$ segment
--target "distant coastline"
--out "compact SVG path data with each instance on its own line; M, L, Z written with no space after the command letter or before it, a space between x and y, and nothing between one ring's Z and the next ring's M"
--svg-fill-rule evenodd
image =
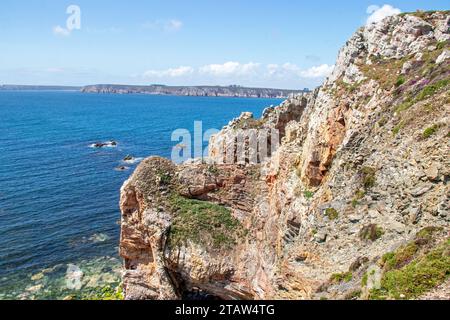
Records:
M155 85L144 86L130 85L123 85L99 84L98 85L78 86L49 86L27 85L1 85L0 90L23 91L79 91L83 93L108 94L136 94L159 95L185 96L206 97L232 97L255 98L277 98L284 99L290 97L288 96L311 91L306 88L302 90L275 89L271 88L257 88L243 87L235 85L227 86L177 86Z
M0 85L0 91L6 91L4 90L15 91L79 91L84 87L78 86L58 86L54 85L52 86L30 85Z
M99 85L94 85L83 87L80 91L85 93L128 94L168 95L181 96L193 96L216 97L237 97L260 98L286 98L291 95L305 92L309 92L309 89L299 90L276 89L268 88L250 88L233 85L229 86L174 86L158 85L142 86L120 85L114 85L103 84Z

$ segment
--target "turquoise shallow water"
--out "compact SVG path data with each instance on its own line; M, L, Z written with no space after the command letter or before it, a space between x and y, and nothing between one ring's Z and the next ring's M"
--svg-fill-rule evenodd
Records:
M123 164L122 159L129 154L141 158L153 155L169 157L173 148L177 143L171 141L171 133L177 128L185 128L193 132L194 121L202 121L204 129L214 128L219 129L243 111L252 111L258 117L266 106L279 104L280 99L212 98L133 95L93 95L74 92L26 92L0 91L0 298L60 298L67 294L64 281L68 264L76 264L83 272L82 289L115 280L105 274L117 274L120 263L117 254L120 215L118 206L120 186L129 176L136 165ZM89 147L92 143L112 140L119 142L116 148L93 149ZM122 165L129 166L131 170L120 172L114 169Z

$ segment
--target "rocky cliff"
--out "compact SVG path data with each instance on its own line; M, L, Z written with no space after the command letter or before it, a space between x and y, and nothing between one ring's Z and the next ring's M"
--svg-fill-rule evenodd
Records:
M142 163L121 190L122 226L120 252L125 261L124 288L127 299L195 299L208 298L231 299L379 299L449 298L450 256L449 164L450 59L450 12L419 12L390 17L358 30L340 51L333 74L314 92L298 96L265 111L262 120L245 113L211 139L209 163L192 163L177 166L165 159L149 158ZM279 134L263 138L270 146L266 157L251 157L260 149L244 139L244 146L239 147L237 136L242 130L274 129ZM281 142L277 148L271 148L275 142Z

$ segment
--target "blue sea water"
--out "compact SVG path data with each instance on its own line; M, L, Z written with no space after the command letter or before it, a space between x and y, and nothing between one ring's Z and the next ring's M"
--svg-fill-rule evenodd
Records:
M119 188L132 172L136 165L131 165L129 171L118 172L115 168L125 164L121 161L127 154L142 158L154 155L170 157L172 149L177 143L171 141L171 133L177 128L185 128L193 132L194 121L202 121L204 129L214 128L219 129L243 111L251 111L258 117L266 106L279 104L280 99L215 98L135 95L106 95L84 94L77 92L0 91L0 298L60 298L68 292L56 286L64 287L62 280L69 264L79 265L85 274L102 273L108 272L113 264L120 264L117 252L119 236ZM119 142L116 148L95 149L90 147L92 143L113 140Z

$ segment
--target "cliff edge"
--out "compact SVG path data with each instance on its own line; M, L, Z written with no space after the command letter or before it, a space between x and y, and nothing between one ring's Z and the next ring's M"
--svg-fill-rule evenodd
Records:
M120 205L122 213L120 253L125 262L124 287L126 299L414 299L438 298L449 299L450 253L449 153L450 77L450 16L448 12L420 12L389 17L380 22L359 29L340 51L333 73L318 90L289 99L280 106L266 110L262 119L256 119L246 112L210 140L210 162L175 165L168 160L157 158L145 159L122 188ZM251 161L254 151L247 142L241 150L236 143L240 131L262 129L276 129L278 135L265 138L271 147L277 142L266 158L258 157ZM230 163L223 159L239 159Z

